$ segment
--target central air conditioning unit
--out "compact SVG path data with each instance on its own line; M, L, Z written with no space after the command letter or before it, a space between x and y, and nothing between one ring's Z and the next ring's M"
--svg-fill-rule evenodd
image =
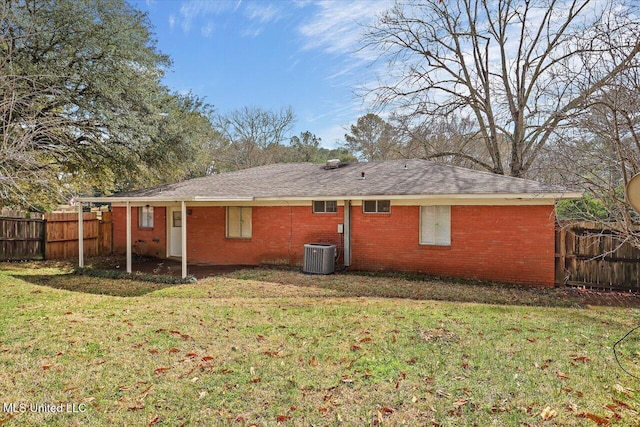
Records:
M335 272L335 263L334 261L336 252L336 245L316 243L309 244L305 244L303 272L313 274L330 274Z

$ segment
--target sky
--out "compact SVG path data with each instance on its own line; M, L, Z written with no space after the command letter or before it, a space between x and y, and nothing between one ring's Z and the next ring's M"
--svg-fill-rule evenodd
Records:
M257 107L273 111L291 107L297 118L291 136L308 131L321 138L323 147L333 148L342 143L350 125L372 109L355 93L356 89L376 81L374 55L361 49L362 24L373 23L378 13L392 6L389 0L350 1L346 0L277 0L271 1L223 0L130 0L133 7L148 13L159 51L170 56L173 64L163 81L172 90L182 93L192 92L214 106L217 113L225 113L245 107Z

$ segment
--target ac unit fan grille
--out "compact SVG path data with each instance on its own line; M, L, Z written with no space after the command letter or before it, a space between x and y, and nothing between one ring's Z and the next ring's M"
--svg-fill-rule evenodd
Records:
M335 262L334 262L336 250L336 246L329 244L318 244L315 243L311 244L305 244L303 272L313 274L329 274L334 273L335 269Z

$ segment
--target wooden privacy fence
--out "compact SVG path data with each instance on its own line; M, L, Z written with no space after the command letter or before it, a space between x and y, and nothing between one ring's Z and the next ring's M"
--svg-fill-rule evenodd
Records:
M623 243L608 232L600 224L589 222L576 222L559 225L556 229L556 284L563 284L596 288L623 290L640 291L640 250L627 243Z
M40 260L44 259L45 253L45 221L41 219L14 218L0 218L0 260Z
M78 258L78 212L69 213L53 213L45 214L43 219L11 218L0 218L0 260L50 260ZM102 218L98 219L98 212L83 213L84 253L86 257L110 254L112 250L112 212L102 212Z

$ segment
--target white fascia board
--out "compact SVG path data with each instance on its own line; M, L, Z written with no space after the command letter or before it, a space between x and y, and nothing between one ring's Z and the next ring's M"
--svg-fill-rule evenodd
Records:
M197 202L248 202L256 200L252 197L239 197L235 198L215 197L210 197L196 196L191 199L192 201Z
M255 201L311 201L334 200L378 200L382 199L391 200L414 200L437 199L470 199L481 200L485 199L492 200L554 200L580 198L583 193L575 192L567 192L563 193L494 193L472 194L439 194L395 195L347 195L325 196L285 197L277 197L255 198Z
M192 202L228 202L249 201L253 201L253 198L228 198L194 197L190 196L188 197L83 197L75 199L82 202L110 203L117 206L124 205L128 202L133 205L146 204L154 205L171 203Z
M110 203L115 204L138 203L169 202L173 202L190 201L194 199L191 197L169 197L165 198L159 197L80 197L75 199L81 202L89 202Z

